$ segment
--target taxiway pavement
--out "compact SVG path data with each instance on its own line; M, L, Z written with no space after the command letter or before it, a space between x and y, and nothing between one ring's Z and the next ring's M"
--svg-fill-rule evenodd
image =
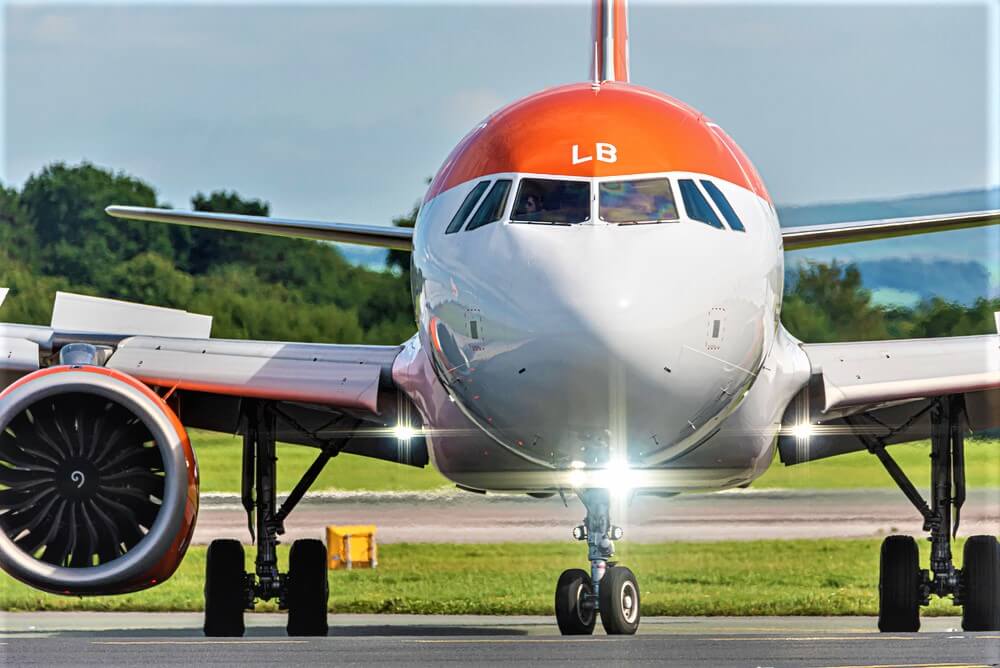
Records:
M202 638L200 613L0 613L0 664L14 666L142 665L148 667L174 665L310 665L314 664L435 666L447 663L469 665L521 665L571 661L581 665L619 665L648 664L693 667L870 667L987 666L1000 664L1000 633L962 633L956 617L925 618L922 632L913 634L876 634L874 617L645 618L636 637L607 637L599 631L592 637L561 637L551 617L330 615L331 634L324 638L288 638L284 632L284 614L248 614L248 632L245 638Z
M922 518L898 490L756 490L750 489L710 494L690 494L667 498L637 496L624 514L615 514L613 522L625 528L627 540L638 542L871 537L894 533L922 534ZM283 542L306 537L324 537L324 527L333 524L376 524L380 543L407 542L475 543L518 541L529 542L568 540L571 528L581 522L585 513L578 499L568 496L566 506L560 498L534 499L524 495L482 495L458 491L419 493L334 493L309 495L288 517ZM249 542L246 516L236 495L204 495L193 542L205 544L216 538L234 538ZM961 534L1000 534L1000 489L971 489L962 513Z

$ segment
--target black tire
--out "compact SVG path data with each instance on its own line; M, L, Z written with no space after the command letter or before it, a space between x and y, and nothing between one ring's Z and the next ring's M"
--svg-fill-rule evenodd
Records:
M632 635L636 633L641 618L639 589L634 575L630 569L622 566L614 566L607 569L599 584L599 603L601 620L607 635Z
M244 549L239 541L228 539L212 540L208 548L206 562L204 632L206 636L217 637L239 637L245 634L244 615L244 608L246 601L244 563Z
M921 597L920 589L921 579L917 542L910 536L889 536L882 543L881 550L879 580L879 606L878 627L881 632L917 632L920 627L919 613Z
M289 636L326 636L328 632L327 612L328 608L329 588L327 576L327 551L323 542L315 539L295 540L291 547L288 577L287 600L288 611L287 632Z
M1000 631L1000 545L994 536L978 535L969 538L964 545L962 574L963 606L962 628L966 631Z
M585 598L592 590L590 574L580 569L571 569L563 572L558 581L555 594L555 611L557 623L562 635L592 635L596 622L596 614L593 606L581 605Z

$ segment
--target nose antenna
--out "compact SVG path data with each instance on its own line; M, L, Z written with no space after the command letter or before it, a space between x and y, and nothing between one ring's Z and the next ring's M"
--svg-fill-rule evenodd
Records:
M607 81L629 82L628 8L626 0L594 0L592 11L591 73L595 84Z

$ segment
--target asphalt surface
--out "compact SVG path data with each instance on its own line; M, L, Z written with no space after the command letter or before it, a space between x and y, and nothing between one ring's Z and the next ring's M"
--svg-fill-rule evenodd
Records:
M628 541L645 543L682 540L738 540L877 536L892 533L922 534L922 518L898 490L747 490L706 494L688 494L670 498L636 497L625 512L611 515L614 523L624 527ZM571 528L582 521L585 512L579 500L568 496L566 506L559 497L539 500L522 495L482 495L459 491L426 493L341 493L309 495L289 516L283 541L325 536L324 527L333 524L376 524L379 543L424 542L470 543L559 541L569 539ZM236 495L204 495L193 542L205 544L216 538L234 538L249 542L246 516ZM1000 489L972 489L962 512L961 535L1000 534Z
M863 667L992 666L1000 664L1000 633L964 633L956 630L959 618L928 618L918 634L874 634L875 619L866 617L645 618L635 637L560 637L552 619L544 617L510 617L330 615L331 635L325 638L289 638L284 635L285 616L278 614L249 614L246 638L202 638L200 615L184 613L8 613L0 616L0 662L9 666L117 665L311 665L315 664L432 666L446 663L522 665L573 661L585 665L624 665L778 667Z

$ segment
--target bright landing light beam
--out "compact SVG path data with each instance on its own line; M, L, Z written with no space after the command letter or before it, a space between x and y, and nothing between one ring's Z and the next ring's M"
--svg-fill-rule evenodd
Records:
M410 441L416 434L415 430L408 425L400 424L395 427L393 431L394 435L398 440L406 442Z

